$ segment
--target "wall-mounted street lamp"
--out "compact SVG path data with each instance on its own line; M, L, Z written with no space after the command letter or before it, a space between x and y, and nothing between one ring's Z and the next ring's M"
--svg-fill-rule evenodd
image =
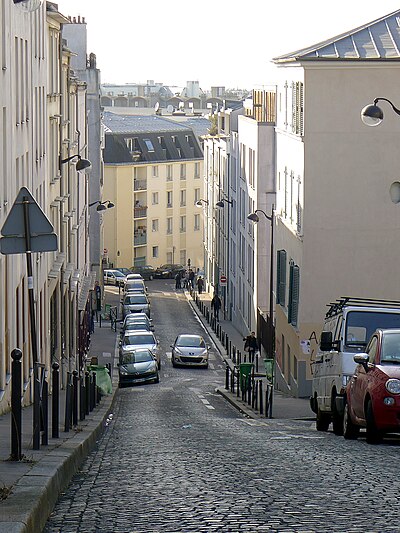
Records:
M98 211L102 211L115 207L115 205L110 201L106 201L102 202L100 201L96 201L89 204L89 207L91 207L97 204L98 204L96 210Z
M75 158L79 159L78 160L76 164L76 169L78 172L81 171L88 171L91 169L92 165L90 161L81 157L79 154L74 154L76 155L71 155L71 156L64 159L60 159L60 171L61 169L61 165L66 163L70 161Z
M207 205L209 204L208 200L202 199L200 199L195 202L196 207L202 207L204 204Z
M231 205L232 207L233 203L233 200L230 200L226 198L224 198L222 199L216 203L216 207L220 207L220 208L224 207L224 204L225 202Z
M369 126L377 126L383 121L384 115L382 109L376 104L380 101L385 101L389 103L393 110L396 114L400 115L400 110L394 106L394 105L389 99L385 98L376 98L373 103L366 106L362 109L361 114L361 118L364 123Z

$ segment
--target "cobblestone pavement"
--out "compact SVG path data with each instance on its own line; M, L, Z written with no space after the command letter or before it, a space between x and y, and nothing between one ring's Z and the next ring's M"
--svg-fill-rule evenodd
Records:
M291 532L302 533L355 532L398 533L400 529L397 506L400 483L398 473L400 442L394 438L378 446L369 446L362 437L357 441L347 441L330 433L318 433L309 421L252 420L243 418L213 390L224 381L223 371L215 354L209 369L173 369L165 354L160 384L134 387L120 390L112 420L95 451L91 454L59 502L46 527L44 532L129 532L133 533L224 532ZM154 322L165 353L177 332L183 327L196 331L201 327L179 296L155 293L153 297Z

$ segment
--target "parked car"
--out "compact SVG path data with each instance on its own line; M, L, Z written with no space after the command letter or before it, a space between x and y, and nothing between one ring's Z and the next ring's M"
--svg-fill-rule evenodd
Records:
M145 294L140 293L136 294L126 294L122 301L122 316L124 317L131 313L140 313L145 312L150 318L150 304L149 300Z
M106 269L108 270L104 270L103 276L104 284L106 285L108 284L118 286L124 286L125 282L125 278L126 279L124 274L118 270L114 269Z
M128 332L140 330L153 331L155 327L150 324L150 323L143 320L139 320L141 321L128 321L123 329L122 329L120 334L121 338Z
M366 428L367 443L378 443L386 432L400 432L400 329L378 329L372 336L368 343L365 353L360 353L354 356L354 360L357 365L356 369L347 386L344 409L343 426L343 434L346 439L356 439L359 434L360 428Z
M173 345L171 345L172 351L172 364L174 367L178 365L201 366L208 367L208 358L210 346L207 346L202 336L189 334L182 334L177 336Z
M155 276L155 269L150 265L146 265L142 266L136 266L131 268L132 272L140 274L144 280L153 280Z
M152 319L148 317L147 313L141 312L137 312L139 313L133 313L127 314L121 323L121 331L125 328L127 327L128 323L133 322L146 322L146 323L150 328L150 329L154 330L154 327L152 323Z
M142 274L136 273L131 273L127 275L126 276L126 281L130 280L135 279L143 280L144 278L140 275Z
M115 269L120 271L120 272L126 276L132 273L132 271L131 270L127 268L121 267L122 268L117 268Z
M174 278L177 273L181 271L185 271L185 267L183 265L177 264L165 264L158 267L155 271L155 278Z
M146 287L143 279L130 279L125 281L125 286L124 284L125 292L127 292L130 290L140 290L144 293L147 293L147 287Z
M141 348L123 354L120 358L119 367L119 386L121 386L152 381L158 384L159 380L159 368L152 352L146 348Z
M120 357L127 353L135 350L141 348L145 348L151 351L157 361L158 366L160 369L161 365L159 347L159 343L155 336L153 332L151 332L144 330L137 330L139 331L126 332L120 342Z

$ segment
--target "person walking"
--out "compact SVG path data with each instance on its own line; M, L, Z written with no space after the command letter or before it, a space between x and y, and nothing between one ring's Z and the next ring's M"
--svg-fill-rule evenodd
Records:
M244 347L244 351L249 353L249 356L250 362L254 363L255 354L259 349L258 341L257 340L255 336L255 332L253 330L250 335L243 339L245 342Z
M204 286L204 281L202 277L200 276L197 280L197 286L199 295L202 294Z
M211 301L211 306L214 311L215 318L218 322L219 320L219 312L221 308L222 304L221 300L217 293L215 291L213 297Z
M175 276L175 289L181 289L181 272L179 271Z
M193 270L191 269L189 269L189 287L190 289L194 289L194 282L195 274Z

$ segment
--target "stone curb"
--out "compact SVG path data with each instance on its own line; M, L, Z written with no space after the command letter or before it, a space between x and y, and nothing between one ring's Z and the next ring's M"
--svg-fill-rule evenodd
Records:
M12 495L0 505L1 514L0 521L0 533L41 533L47 521L57 502L59 495L68 485L70 481L88 455L93 449L104 431L106 419L112 410L115 402L118 385L113 382L113 390L111 395L103 397L100 404L92 411L90 420L88 420L82 431L69 438L38 461L27 474L22 477L13 487Z

